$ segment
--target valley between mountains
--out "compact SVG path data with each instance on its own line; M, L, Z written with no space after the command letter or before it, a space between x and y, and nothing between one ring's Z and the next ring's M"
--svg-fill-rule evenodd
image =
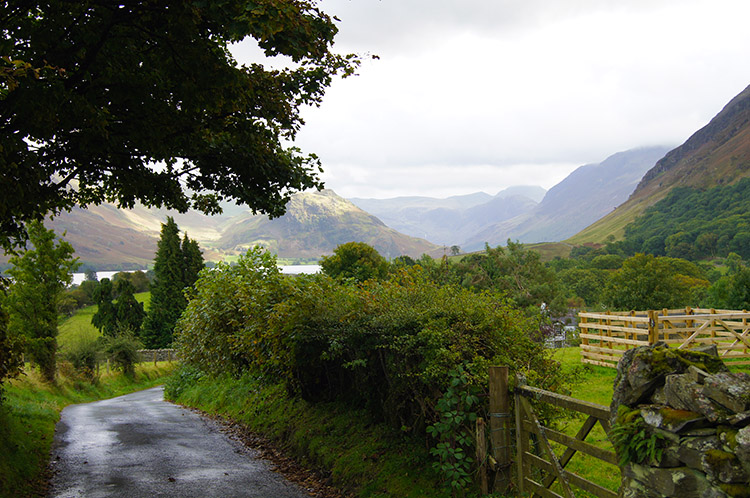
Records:
M482 192L439 199L427 197L401 197L388 199L342 198L331 190L301 192L293 196L283 217L273 219L252 213L241 206L226 203L222 215L210 216L195 212L183 214L139 206L133 209L120 209L111 204L74 209L55 218L51 226L74 246L77 255L85 266L102 270L140 268L151 265L162 221L172 215L182 230L199 242L207 260L232 259L254 245L261 245L280 257L298 262L310 262L331 253L337 245L351 241L366 242L388 259L404 255L416 257L426 254L435 257L450 253L454 245L464 252L480 250L486 245L504 245L508 239L528 243L565 241L571 244L603 243L611 236L621 238L625 226L677 186L701 189L733 184L750 175L750 90L749 86L725 106L717 116L678 147L660 146L641 147L616 153L595 164L582 165L548 191L532 185L510 187L492 195Z

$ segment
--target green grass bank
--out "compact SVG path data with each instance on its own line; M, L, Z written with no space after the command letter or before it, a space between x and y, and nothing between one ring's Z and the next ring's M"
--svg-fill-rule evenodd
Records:
M308 403L301 399L289 397L282 386L266 384L247 375L240 378L207 376L190 369L181 369L166 383L165 394L167 398L178 403L231 419L244 425L253 432L266 436L296 458L304 465L330 475L330 482L338 488L360 497L449 497L450 493L440 486L438 477L432 469L432 459L427 450L427 441L411 439L383 424L373 422L364 410L355 410L338 403Z
M8 384L4 392L5 398L0 406L0 484L0 497L10 497L19 498L45 496L47 477L46 473L55 427L62 409L67 405L105 399L163 384L166 379L174 370L177 364L162 362L156 366L152 363L137 364L135 377L131 379L118 372L102 373L97 383L93 384L76 376L71 369L61 365L61 373L54 385L44 383L36 371L27 369L26 374Z
M311 403L289 396L282 386L265 384L248 375L237 379L229 376L212 377L191 369L179 369L166 385L166 396L173 401L239 422L254 432L267 436L308 466L330 474L332 484L359 497L447 497L451 494L439 484L439 475L432 469L433 459L427 451L432 441L410 439L386 426L372 421L364 411L353 411L345 405L334 403ZM607 406L611 400L615 370L601 367L581 365L578 347L556 350L554 357L573 380L571 396ZM620 475L614 476L609 468L587 458L571 462L569 469L587 476L604 486L616 486ZM610 447L603 431L595 431L588 441ZM571 420L564 424L566 429L575 433L581 421Z

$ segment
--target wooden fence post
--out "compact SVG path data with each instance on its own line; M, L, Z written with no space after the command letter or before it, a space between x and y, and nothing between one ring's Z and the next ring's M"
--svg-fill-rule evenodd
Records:
M649 345L654 345L658 340L658 325L657 321L658 317L658 312L649 309L648 314L649 321L648 326L648 339Z
M155 349L153 353L153 358L154 366L157 366L157 352Z
M506 494L510 487L510 469L511 465L510 450L511 444L509 426L511 420L509 410L508 366L501 367L489 367L490 399L490 422L492 453L497 463L493 491L502 494Z
M523 495L525 491L525 476L529 474L529 468L527 465L527 460L524 454L528 445L528 440L523 431L523 412L521 405L520 397L517 390L514 394L514 399L516 438L516 453L517 487L519 495ZM516 374L516 387L525 385L525 379Z
M478 466L480 490L483 496L484 495L488 494L487 456L486 433L486 424L483 418L478 418L476 422L476 455Z

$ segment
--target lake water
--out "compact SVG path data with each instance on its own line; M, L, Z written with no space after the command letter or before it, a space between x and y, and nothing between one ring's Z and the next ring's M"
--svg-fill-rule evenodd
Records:
M319 272L321 268L320 265L284 265L279 267L284 274L313 274ZM100 271L96 273L98 281L104 278L111 278L119 271ZM85 273L73 273L73 285L81 285L79 284L85 280ZM146 268L140 271L146 271ZM134 270L125 270L129 272Z

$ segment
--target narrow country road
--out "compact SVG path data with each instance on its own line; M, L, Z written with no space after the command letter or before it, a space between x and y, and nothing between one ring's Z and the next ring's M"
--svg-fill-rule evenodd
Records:
M211 497L298 498L309 497L302 489L270 471L267 463L254 457L254 453L221 433L215 423L195 413L164 401L162 388L158 387L108 400L65 407L57 426L52 452L53 477L49 496L56 498L87 497Z

